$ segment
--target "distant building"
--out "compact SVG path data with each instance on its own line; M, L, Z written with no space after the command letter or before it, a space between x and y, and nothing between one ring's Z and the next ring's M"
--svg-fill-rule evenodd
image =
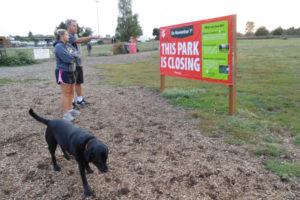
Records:
M140 42L146 42L150 40L151 39L147 36L142 36L137 39L139 43Z
M2 36L0 36L0 49L5 48L10 46L10 40Z
M37 40L38 40L37 45L38 46L44 46L49 45L53 43L53 37L51 36L38 36L34 38Z
M6 48L10 46L10 40L2 36L0 36L0 58L2 58L3 54L6 55Z

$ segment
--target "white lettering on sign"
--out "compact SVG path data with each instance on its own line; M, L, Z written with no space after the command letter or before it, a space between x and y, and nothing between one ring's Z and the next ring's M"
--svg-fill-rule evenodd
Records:
M176 43L163 43L161 44L162 48L162 54L165 55L175 55L176 53Z
M163 43L161 44L162 52L163 55L175 55L177 52L177 55L199 55L199 41L195 41L191 42L178 42L176 46L176 43ZM176 49L177 46L177 51Z
M161 67L164 68L168 67L169 69L174 70L178 70L193 71L200 72L200 58L182 57L163 57L162 55L161 60Z
M161 68L167 68L167 67L172 70L193 71L200 72L200 57L194 57L200 55L199 52L199 41L189 41L189 42L167 43L161 43Z
M166 68L167 66L166 57L161 57L161 66L162 68Z

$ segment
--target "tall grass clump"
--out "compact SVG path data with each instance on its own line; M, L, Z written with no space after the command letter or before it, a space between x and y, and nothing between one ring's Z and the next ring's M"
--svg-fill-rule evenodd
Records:
M16 54L7 56L8 55L3 55L0 60L0 66L19 66L35 64L37 62L29 56L29 55L24 52L16 52Z
M288 180L292 177L300 177L300 166L298 163L294 163L277 159L275 160L271 160L266 163L265 164L266 168L279 176Z
M195 89L187 90L175 88L174 89L170 89L165 91L161 94L162 97L167 99L182 98L195 98L199 96L199 94L201 94L207 92L203 89Z

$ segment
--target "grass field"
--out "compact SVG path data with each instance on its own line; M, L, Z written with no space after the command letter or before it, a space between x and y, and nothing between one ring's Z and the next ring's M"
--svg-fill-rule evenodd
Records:
M300 39L294 39L282 40L278 39L276 40L246 40L238 41L237 88L237 113L233 116L228 115L228 86L218 84L171 77L166 77L166 91L161 95L168 99L170 103L189 109L189 117L195 118L199 118L199 127L204 134L215 136L222 136L226 142L237 145L242 145L255 153L255 155L268 157L269 161L265 166L272 166L276 165L275 159L282 157L289 159L291 154L299 152L300 144L300 65ZM160 85L159 64L159 52L157 55L150 60L143 62L130 64L97 66L99 68L106 69L108 78L100 83L118 86L145 86L159 90ZM291 166L296 169L297 173L291 176L299 176L300 163L296 163L293 165L287 164L282 168Z

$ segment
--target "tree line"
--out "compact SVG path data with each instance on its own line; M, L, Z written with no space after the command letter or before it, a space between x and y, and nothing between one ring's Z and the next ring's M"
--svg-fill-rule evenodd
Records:
M249 20L246 24L245 32L245 36L266 36L271 35L275 36L290 35L300 35L300 27L298 28L291 27L287 29L284 29L280 26L277 28L271 31L270 31L264 26L262 26L256 29L256 31L254 31L255 27L255 23L250 21ZM239 33L242 37L244 35L240 33Z
M254 36L266 36L270 35L275 36L281 36L286 35L290 36L295 35L300 36L300 27L298 28L291 27L287 29L284 29L280 26L274 30L270 31L264 26L262 26L256 29L256 31L253 30L255 30L255 26L254 22L249 21L246 23L245 34L239 33L237 33L238 37L240 37L247 36L245 37ZM154 38L157 40L159 40L159 28L154 28L153 31L152 35L156 37Z

